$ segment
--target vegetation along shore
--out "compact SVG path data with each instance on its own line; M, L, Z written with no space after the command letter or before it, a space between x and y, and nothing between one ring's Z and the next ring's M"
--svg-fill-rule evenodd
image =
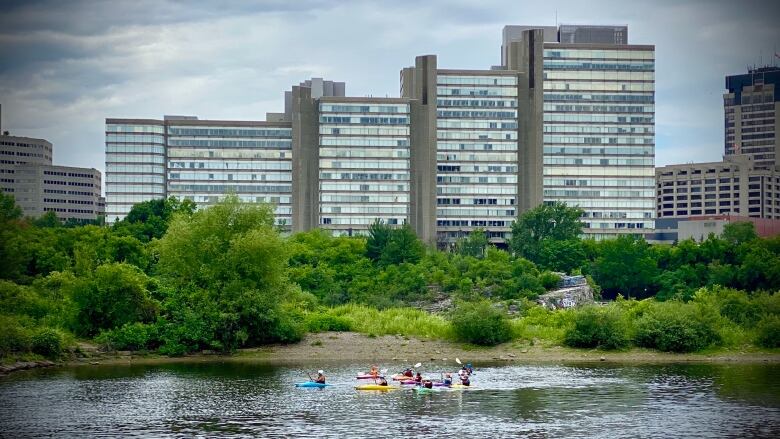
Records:
M168 199L137 204L126 218L111 226L60 224L51 214L35 220L23 218L12 197L0 194L0 349L0 359L5 366L22 361L72 361L86 363L209 353L278 361L316 359L440 361L457 355L487 361L577 361L604 357L608 361L707 361L743 358L777 362L780 351L780 238L759 239L748 222L728 226L723 236L668 245L650 245L642 239L627 236L607 241L581 240L580 210L560 204L538 207L517 218L508 250L494 248L478 230L445 252L424 246L407 226L394 228L377 222L368 237L334 237L321 230L285 235L274 222L272 206L242 203L232 195L216 206L196 211L193 202ZM561 286L561 274L583 275L597 301L561 310L538 304L538 297Z

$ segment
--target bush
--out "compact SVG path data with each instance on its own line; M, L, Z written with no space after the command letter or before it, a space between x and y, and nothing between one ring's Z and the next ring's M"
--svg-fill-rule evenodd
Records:
M765 316L757 325L756 330L757 335L756 340L756 344L766 348L776 348L780 347L780 317L776 315Z
M560 276L554 273L550 272L544 272L538 277L541 283L545 290L552 290L557 288L560 284L561 280Z
M455 337L460 341L481 345L495 345L511 340L511 327L504 311L496 308L486 301L479 302L465 302L460 304L452 314L451 320Z
M57 358L63 353L64 337L59 331L49 328L43 328L34 333L30 340L30 347L32 352L42 355L48 358Z
M156 330L155 326L140 323L126 324L119 328L103 332L95 339L106 348L110 350L127 350L136 351L149 349L152 342L156 341Z
M702 310L692 304L684 304L677 302L666 302L662 303L656 303L637 321L635 339L636 345L671 352L691 352L698 351L719 342L720 338L716 329L716 325L713 317L705 314Z
M352 321L345 317L327 314L313 313L306 316L306 327L309 332L321 332L330 331L347 332L352 330Z
M587 307L575 311L574 324L567 329L564 339L565 344L572 347L590 348L621 349L629 346L628 326L622 312L617 308L605 308Z
M8 316L0 316L0 345L0 358L15 352L27 352L30 348L30 333L16 318Z

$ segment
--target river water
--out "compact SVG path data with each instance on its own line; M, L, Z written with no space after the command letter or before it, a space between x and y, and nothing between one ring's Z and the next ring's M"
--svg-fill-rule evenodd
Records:
M521 437L780 437L780 365L665 365L644 366L595 364L489 366L477 364L471 388L419 394L410 390L383 392L354 390L354 375L367 365L331 364L323 366L332 386L324 389L295 388L293 383L307 380L304 368L272 366L248 362L182 363L146 366L88 366L22 372L0 379L0 436L5 437L280 437ZM438 377L444 366L428 366L428 375ZM402 364L381 366L399 370Z

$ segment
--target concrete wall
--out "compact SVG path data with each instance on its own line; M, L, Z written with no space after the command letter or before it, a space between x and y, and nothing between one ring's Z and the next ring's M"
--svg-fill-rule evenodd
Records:
M319 209L319 135L318 131L319 121L318 109L316 101L312 99L310 88L306 87L294 86L291 93L292 105L291 116L292 120L293 156L292 173L293 177L292 188L292 232L305 231L318 227Z

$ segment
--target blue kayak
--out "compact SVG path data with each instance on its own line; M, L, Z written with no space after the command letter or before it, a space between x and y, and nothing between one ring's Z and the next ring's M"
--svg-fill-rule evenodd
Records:
M323 387L331 386L331 384L327 384L319 383L312 381L307 381L309 382L296 383L295 386L298 387L320 388L325 388Z

